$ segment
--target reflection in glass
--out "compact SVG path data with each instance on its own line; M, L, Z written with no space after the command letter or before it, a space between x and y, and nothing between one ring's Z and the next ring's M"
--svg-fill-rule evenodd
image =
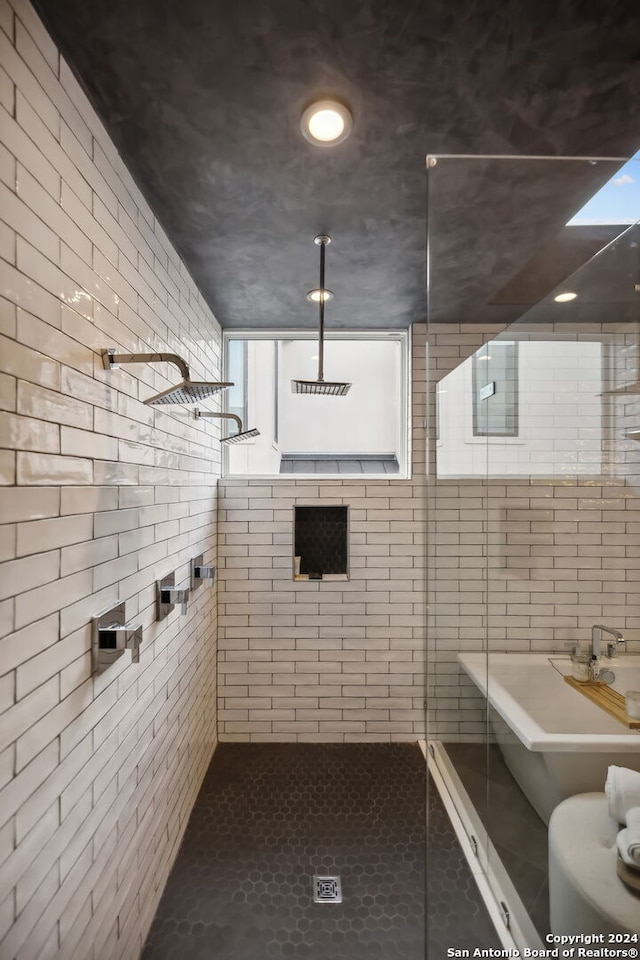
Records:
M553 924L571 922L550 913L546 824L550 810L567 795L602 790L608 763L640 767L640 752L624 752L634 734L594 706L570 700L568 714L559 709L566 694L579 696L564 683L572 647L588 648L593 623L603 623L623 631L629 644L618 662L628 667L640 659L640 631L636 617L640 534L640 229L636 222L640 161L433 157L429 168L429 343L432 354L428 512L428 735L468 833L472 833L497 900L508 904L516 945L540 949ZM618 738L596 758L589 737L603 729ZM536 736L526 739L524 715L536 717ZM559 751L554 735L567 738ZM625 922L611 918L613 931ZM437 401L438 432L433 428Z
M517 342L496 340L490 345L486 344L473 354L472 361L473 403L473 436L518 436L519 422L518 387L519 375Z

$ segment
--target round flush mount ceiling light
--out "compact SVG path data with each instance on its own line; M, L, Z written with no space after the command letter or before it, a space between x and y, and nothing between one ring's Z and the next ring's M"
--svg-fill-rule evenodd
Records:
M337 101L328 100L311 103L304 111L301 118L301 130L305 138L311 143L317 146L334 146L346 140L352 129L353 122L351 114L347 107Z
M559 294L554 297L554 301L560 303L569 302L577 298L577 293L568 291Z
M308 292L306 296L307 300L314 303L319 303L321 298L325 303L333 299L334 295L331 291L325 288L323 291L317 288Z

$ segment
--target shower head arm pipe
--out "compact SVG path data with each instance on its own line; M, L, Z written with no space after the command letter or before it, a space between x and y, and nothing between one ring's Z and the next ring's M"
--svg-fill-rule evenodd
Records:
M236 422L239 433L243 431L243 425L240 417L231 413L224 413L201 411L196 408L194 414L196 418L206 417L224 419L230 419Z
M292 379L291 384L292 391L297 394L309 394L342 396L346 395L351 387L351 383L324 380L324 310L325 302L331 295L325 286L325 249L332 239L327 235L317 235L314 239L314 243L320 247L320 288L307 294L307 299L316 300L315 294L318 293L319 315L318 364L318 376L316 380Z
M325 251L328 238L322 236L315 239L320 244L320 262L319 327L318 368L318 381L323 381L324 361L324 316L325 294Z
M187 363L178 355L170 353L117 354L112 348L102 351L103 362L105 369L114 369L118 364L139 363L145 362L154 363L166 362L174 364L180 371L185 381L190 381L190 375Z

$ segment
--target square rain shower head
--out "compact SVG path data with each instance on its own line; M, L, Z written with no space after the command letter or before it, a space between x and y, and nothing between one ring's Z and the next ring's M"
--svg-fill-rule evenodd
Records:
M181 404L188 404L195 401L206 399L233 385L232 383L201 382L185 380L180 383L162 392L147 399L143 402L148 405Z
M347 394L352 384L343 382L335 382L320 380L311 381L303 380L291 380L292 392L298 394L321 395L343 396Z
M260 430L253 428L221 439L220 442L226 444L239 442L260 435Z

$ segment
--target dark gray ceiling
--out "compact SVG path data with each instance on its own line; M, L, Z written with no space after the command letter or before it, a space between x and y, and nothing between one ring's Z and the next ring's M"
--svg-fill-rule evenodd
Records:
M608 308L612 303L627 302L631 316L640 319L639 297L633 286L640 281L640 250L632 246L623 257L624 244L616 246L616 255L598 261L597 254L630 228L624 225L566 226L568 217L579 210L599 186L614 177L621 167L619 160L470 158L439 158L429 170L429 189L430 319L441 322L457 320L506 325L520 318L541 300L546 321L580 318L584 307L583 298L570 310L552 302L557 287L574 290L579 278L581 290L590 289L589 301L599 309L589 311L589 322L622 319L616 311ZM633 161L638 170L634 179L640 182L640 161ZM600 267L606 261L608 276ZM588 277L597 277L596 287ZM629 276L629 268L633 267L633 281Z
M327 284L337 296L327 309L327 327L401 327L425 318L426 153L629 156L640 146L640 5L634 0L314 0L37 0L36 5L84 84L123 155L224 327L314 327L317 311L304 300L306 291L317 284L318 254L312 238L321 231L333 235L327 256ZM539 204L535 230L525 236L511 229L509 250L492 290L457 283L460 273L486 275L486 262L455 263L479 237L476 230L469 233L454 188L440 204L440 232L451 275L439 320L474 320L474 296L499 289L572 214L576 199L602 182L599 169L573 191L555 186L532 192L528 205ZM334 94L351 104L355 128L350 140L332 149L313 148L299 134L299 117L309 99ZM508 187L484 177L484 207L497 203Z

